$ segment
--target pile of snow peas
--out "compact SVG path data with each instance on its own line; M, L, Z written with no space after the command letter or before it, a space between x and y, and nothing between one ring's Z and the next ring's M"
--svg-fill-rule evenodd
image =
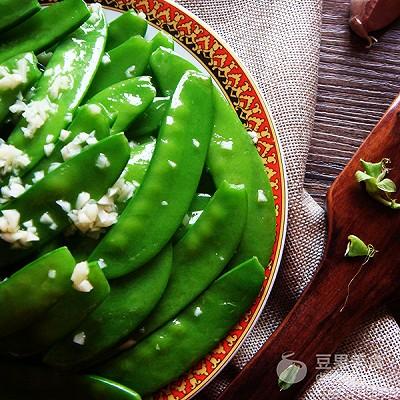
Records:
M147 23L144 16L128 11L108 24L100 4L86 5L83 0L65 0L43 8L34 0L0 0L0 379L1 398L81 399L134 400L151 395L184 373L218 344L241 318L260 292L275 238L275 207L269 180L251 137L223 95L209 77L175 52L173 38L162 32L146 40Z

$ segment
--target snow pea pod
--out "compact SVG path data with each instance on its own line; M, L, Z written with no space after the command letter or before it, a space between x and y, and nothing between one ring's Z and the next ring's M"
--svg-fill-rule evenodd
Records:
M136 118L150 105L154 98L156 92L151 82L149 77L141 76L143 77L132 78L115 84L98 93L93 97L88 100L88 103L102 105L106 111L112 114L116 113L117 116L111 130L111 134L124 131L132 122Z
M143 180L153 154L155 146L155 139L151 139L145 142L132 148L129 161L117 182L117 183L123 181L123 185L132 185L132 196L124 196L115 198L115 202L119 214L121 214L126 206L130 198L134 196L141 184ZM59 244L57 239L53 245L53 246L60 247L60 243L64 244L68 247L75 258L78 262L87 260L98 244L100 240L78 234L77 234L70 237L62 239Z
M67 202L71 205L75 205L79 193L88 192L93 200L99 200L119 177L129 158L129 146L124 134L118 134L106 138L84 150L76 156L68 160L56 169L49 173L19 197L9 203L0 211L11 210L18 210L20 222L31 221L30 225L36 228L37 241L30 241L20 244L19 248L8 243L4 240L0 240L0 267L12 264L22 259L55 237L70 224L67 214L60 205L60 200ZM109 164L108 168L100 168L96 165L101 154L108 159ZM46 212L54 224L40 222ZM6 234L2 232L2 237Z
M261 288L264 277L264 270L255 257L223 275L217 280L198 298L175 318L131 349L124 352L100 366L95 371L101 375L118 381L131 387L142 395L150 394L177 378L216 346L219 342L239 320L251 304Z
M71 279L71 275L75 266L75 260L65 246L52 252L34 261L18 271L0 284L0 303L2 306L0 309L0 337L4 337L27 327L58 301L68 290L72 286ZM50 277L50 271L55 271L55 277Z
M110 135L110 125L113 121L105 111L101 107L94 105L84 105L77 110L73 120L64 133L66 137L62 137L55 143L54 148L49 156L41 159L38 164L23 177L22 180L25 184L33 184L37 173L41 173L41 171L45 173L51 172L57 165L63 163L64 159L62 153L63 148L73 141L80 133L94 134L93 138L98 141ZM85 141L76 148L87 145Z
M173 261L172 272L166 289L156 308L146 320L138 332L138 338L146 336L170 320L195 299L201 293L218 277L233 255L241 238L247 217L247 196L244 186L232 185L224 183L219 188L199 218L178 243L173 247Z
M207 160L207 165L217 187L225 181L235 184L245 184L248 195L248 218L241 243L236 255L230 265L235 265L252 256L257 256L261 264L266 265L270 257L275 237L276 216L272 190L261 159L258 154L254 145L235 112L220 92L214 87L215 117L214 128ZM191 63L170 50L161 48L151 55L150 63L154 76L164 95L169 95L174 89L185 71L196 69ZM263 237L263 246L259 246L254 237Z
M108 266L105 271L107 278L117 278L135 270L155 256L166 244L179 226L195 192L201 176L209 144L213 118L212 86L211 80L196 72L190 72L183 77L172 98L170 107L161 127L154 154L142 186L134 198L128 203L117 224L113 226L91 255L90 260L104 259Z
M72 331L98 306L99 306L110 293L110 287L98 263L92 263L88 265L89 269L88 280L93 288L90 292L83 292L76 290L71 283L69 289L65 294L56 304L45 313L39 319L22 331L17 332L1 341L0 348L15 356L26 356L38 353L48 348L53 344L64 337Z
M151 47L150 43L140 36L134 36L115 48L111 50L103 56L102 61L86 97L89 98L93 96L97 93L115 83L134 77L142 75L148 63L151 52Z
M108 37L106 47L106 52L118 46L130 38L134 36L139 35L143 37L146 33L147 29L147 22L145 18L143 18L133 11L129 11L124 13L109 24L108 31Z
M32 51L37 54L51 46L62 38L75 30L85 21L89 18L90 14L88 9L83 0L64 0L64 1L42 9L38 12L20 24L1 35L0 54L0 63L18 54L25 52Z
M168 48L170 49L174 49L174 42L172 36L164 31L160 31L150 40L152 52L156 50L160 47Z
M6 61L0 65L0 122L2 122L9 112L9 108L17 99L19 93L23 93L31 87L39 78L41 74L37 66L37 60L33 53L22 53Z
M159 130L168 108L169 107L170 97L156 97L150 105L144 112L144 113L135 120L126 131L127 138L135 138L144 136L148 136L152 135L157 136Z
M85 366L102 357L137 327L155 307L165 289L171 272L172 254L171 246L169 244L156 258L138 272L111 282L111 292L105 301L69 336L60 342L54 345L44 357L44 362L52 366L62 368L75 368ZM80 332L85 332L85 344L81 346L74 344L73 337Z
M2 0L0 3L0 31L7 30L21 22L40 10L40 7L37 0L24 0L16 2L13 0Z
M188 210L183 220L181 225L178 229L174 235L174 239L173 240L176 244L186 233L191 226L196 223L197 220L203 212L206 207L211 199L211 195L207 193L196 193Z
M13 400L40 399L43 400L112 400L141 400L140 395L124 386L105 378L93 375L71 375L61 374L53 370L39 366L8 360L0 360L1 389L2 399Z
M29 164L23 168L22 174L28 171L44 157L46 145L53 143L58 139L60 132L67 124L66 116L77 108L89 86L99 64L105 43L106 32L106 21L100 5L96 5L96 7L92 7L92 14L88 21L58 46L43 75L36 85L36 90L30 101L26 106L25 116L21 120L8 139L8 143L23 151L29 158ZM65 1L54 5L60 4L69 3ZM47 141L51 134L51 142ZM63 16L61 20L68 19Z

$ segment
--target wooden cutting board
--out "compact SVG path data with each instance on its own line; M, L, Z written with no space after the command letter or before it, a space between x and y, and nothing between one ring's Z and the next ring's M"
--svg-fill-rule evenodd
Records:
M400 94L329 189L327 196L328 228L328 239L324 259L316 274L290 313L259 351L240 373L218 400L267 400L296 399L313 380L318 372L319 355L332 355L345 338L359 326L364 319L400 292L400 210L393 210L374 201L356 181L354 177L356 171L361 169L360 159L377 162L384 158L392 159L392 169L388 176L400 186ZM295 353L288 358L304 363L307 368L307 373L304 380L281 392L278 383L277 367L282 358L282 353ZM359 258L344 258L349 234L357 235L365 242L373 245L379 252L363 268L350 287L348 302L342 312L341 309L346 300L348 284L357 272L363 260Z

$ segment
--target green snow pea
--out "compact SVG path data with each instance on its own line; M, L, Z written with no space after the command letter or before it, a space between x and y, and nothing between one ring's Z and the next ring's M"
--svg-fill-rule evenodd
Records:
M143 37L146 33L147 29L147 20L133 11L124 13L109 24L108 31L108 37L106 47L106 52L118 46L130 38L134 36L139 35Z
M72 331L98 306L99 306L110 293L110 287L98 263L92 263L88 265L89 271L88 279L93 288L90 292L82 292L75 289L70 282L69 289L62 298L59 299L57 303L32 324L23 330L5 338L1 341L0 348L15 356L26 356L38 353L48 348L56 342L66 336Z
M62 149L70 143L81 133L94 133L94 138L98 141L110 135L110 125L113 121L105 111L99 106L91 104L82 106L78 109L71 123L64 133L66 137L59 137L58 141L55 143L54 148L49 156L41 159L38 164L24 176L22 180L26 184L34 184L35 176L38 172L42 171L46 174L65 161L62 154ZM83 143L79 146L85 147L86 143Z
M65 36L77 29L84 21L88 19L90 14L88 8L83 0L64 0L64 1L42 9L20 24L1 35L0 54L0 63L20 53L32 51L37 54L51 46Z
M173 259L172 272L166 289L156 308L146 320L139 331L138 337L146 336L170 320L195 299L201 293L218 277L233 255L241 238L247 215L247 198L244 186L232 185L224 183L217 191L199 218L178 243L173 247Z
M140 395L124 386L105 378L93 375L70 375L62 374L50 369L40 366L23 363L10 360L0 360L1 390L3 400L23 400L30 399L55 400L141 400Z
M232 108L220 92L214 87L215 117L214 128L207 160L207 165L217 187L224 181L235 184L244 184L248 194L248 218L241 243L236 255L230 265L235 265L252 256L257 256L261 264L266 265L270 257L275 237L276 216L272 190L261 159L257 152L241 122ZM164 95L170 95L178 83L182 75L188 70L197 69L191 63L170 50L160 48L150 57L150 64L156 80ZM263 238L263 247L253 238Z
M60 200L68 202L74 208L79 193L88 192L93 200L97 200L102 197L117 179L123 170L129 158L129 146L124 134L118 134L106 138L84 150L79 154L65 162L56 169L46 175L39 181L20 196L6 205L1 211L10 210L17 210L20 217L17 225L21 220L21 227L26 227L22 222L31 221L36 230L36 234L39 240L23 243L18 247L10 245L4 239L5 233L1 232L1 236L4 240L0 240L0 267L11 265L27 256L54 238L70 224L67 214L59 204ZM107 158L110 165L106 168L101 168L96 165L101 153ZM46 212L54 222L50 224L40 222Z
M151 45L152 53L160 47L168 48L170 49L174 49L174 43L173 39L171 35L163 31L159 31L150 41Z
M204 165L210 139L213 117L212 85L211 80L195 72L190 72L183 77L171 100L171 104L160 130L154 154L142 186L134 198L128 203L117 224L112 227L91 255L90 260L104 259L108 266L105 271L107 278L117 278L135 270L155 256L169 241L180 224L189 206L198 185Z
M96 368L97 373L131 387L142 395L150 394L177 378L216 346L219 342L240 319L249 307L261 288L264 277L264 270L255 257L254 257L223 275L217 280L198 298L175 318L135 346Z
M175 243L181 239L185 235L188 230L197 220L203 212L209 202L211 198L211 195L207 193L196 193L188 210L180 226L176 232L174 236L174 241Z
M144 112L141 116L138 117L130 126L126 132L127 137L134 138L144 136L157 135L168 108L169 107L170 97L156 97L150 105Z
M111 292L105 301L71 334L51 348L44 358L45 363L55 367L64 368L76 368L90 364L107 354L122 340L128 336L146 317L154 308L164 292L171 272L172 254L171 246L169 245L145 267L133 274L111 282ZM72 338L80 332L85 332L85 344L81 346L74 343Z
M87 101L86 103L102 105L109 114L117 113L117 116L111 130L111 134L124 131L132 122L136 118L150 105L154 98L156 91L150 81L150 77L142 76L143 77L132 78L115 84L98 93Z
M140 36L134 36L127 40L117 47L104 54L102 61L86 97L87 99L93 96L97 93L115 83L134 77L142 75L148 63L151 52L151 47L150 43Z
M34 93L27 107L32 111L27 114L34 114L34 120L41 119L40 115L44 114L48 117L42 118L42 125L32 121L28 122L33 118L21 118L21 120L8 139L8 143L23 151L29 157L30 161L21 171L21 175L29 170L45 156L45 145L53 143L58 139L60 132L68 123L68 114L73 112L77 108L90 84L101 58L105 42L106 32L106 21L100 5L96 5L96 7L92 7L92 14L88 21L58 46L43 75L38 82ZM49 9L65 3L69 5L69 0L49 7ZM60 21L68 19L63 15ZM47 141L50 134L51 142ZM53 21L48 25L55 25Z
M0 309L0 337L4 337L27 327L39 317L43 314L63 296L67 293L71 285L71 276L76 262L66 247L62 247L34 261L18 271L7 279L0 283L0 303L2 306ZM55 276L51 279L49 271L55 271Z
M16 102L19 93L23 93L31 87L39 78L41 74L37 66L37 60L33 53L23 53L6 61L0 65L0 123L8 115L10 106ZM16 79L14 82L10 82L9 79L13 74Z
M2 0L0 3L0 31L6 30L20 23L40 10L40 6L36 0L24 0L16 2L13 0Z
M151 139L146 142L131 148L130 158L125 168L118 181L122 179L128 184L133 185L133 191L132 195L134 196L141 184L147 170L155 148L155 139ZM98 244L100 240L85 236L76 234L67 238L58 238L51 243L51 248L55 248L65 244L70 250L73 255L78 262L87 260L90 255ZM115 198L115 202L119 214L121 214L129 199L124 196L120 197L119 196ZM46 251L45 247L42 251Z

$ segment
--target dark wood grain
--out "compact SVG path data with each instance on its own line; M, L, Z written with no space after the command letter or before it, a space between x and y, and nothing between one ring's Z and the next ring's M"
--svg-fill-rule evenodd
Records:
M355 172L360 168L359 163L360 158L367 159L374 157L379 160L387 156L394 161L400 162L400 155L398 151L400 144L400 94L394 103L331 186L327 196L328 230L327 249L324 260L313 279L289 314L267 341L262 348L244 368L220 397L219 400L272 400L295 399L311 383L318 371L316 368L317 354L333 354L346 337L358 327L365 318L388 301L400 288L400 251L400 238L397 233L400 228L400 214L367 197L364 190L354 179ZM294 359L303 362L308 369L305 379L285 391L280 391L277 381L276 369L283 353L291 352ZM379 251L379 256L374 258L363 268L362 273L357 274L363 260L342 257L346 248L347 236L351 233L361 236L368 243L372 243ZM391 172L393 179L400 180L400 168L396 167ZM352 284L348 301L346 302L348 284L356 274L357 279ZM391 232L387 232L388 225L392 227Z
M315 124L307 166L305 186L309 193L323 206L325 202L326 190L350 159L360 144L380 118L400 89L400 22L395 23L387 30L378 34L379 42L369 50L365 48L365 43L349 31L348 22L349 0L323 0L323 11L319 82Z

